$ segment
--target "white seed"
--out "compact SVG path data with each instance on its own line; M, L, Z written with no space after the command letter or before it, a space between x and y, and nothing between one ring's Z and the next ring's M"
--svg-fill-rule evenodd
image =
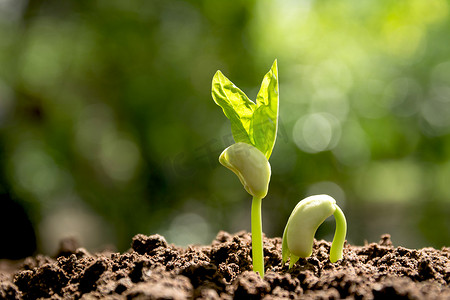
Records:
M336 209L336 201L331 196L325 195L315 195L306 198L298 203L291 214L291 215L286 226L286 241L288 250L294 255L300 257L308 257L312 254L312 249L315 232L325 219L332 215Z
M264 154L254 146L246 143L239 142L230 146L223 151L219 158L220 163L234 172L239 178L247 192L253 196L262 199L267 195L271 172L270 164Z

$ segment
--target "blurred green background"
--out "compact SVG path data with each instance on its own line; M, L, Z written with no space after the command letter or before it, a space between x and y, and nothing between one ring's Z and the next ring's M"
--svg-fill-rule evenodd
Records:
M231 231L250 230L250 198L235 175L218 164L218 154L233 142L229 122L211 98L211 79L218 68L251 98L255 98L261 81L274 59L278 59L280 86L280 123L278 139L271 158L272 178L268 195L263 202L263 229L267 236L281 236L287 218L298 201L311 194L326 193L334 196L347 215L349 225L348 240L354 244L377 241L382 233L391 233L394 244L409 247L450 245L450 4L447 0L375 1L268 1L176 1L172 0L132 1L73 1L0 0L0 190L2 197L3 235L20 225L3 204L8 201L21 206L30 219L36 235L37 251L54 254L61 238L73 235L91 251L109 244L121 251L128 249L133 235L160 233L174 244L210 243L219 230ZM331 217L320 229L317 237L331 239L335 222ZM1 248L13 247L14 242L2 239Z

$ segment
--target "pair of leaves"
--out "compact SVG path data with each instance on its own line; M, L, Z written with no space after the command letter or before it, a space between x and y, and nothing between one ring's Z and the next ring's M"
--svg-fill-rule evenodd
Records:
M231 123L231 128L235 143L242 142L253 145L258 149L269 159L276 139L278 123L278 113L279 101L277 65L277 61L275 60L270 70L264 77L259 91L257 95L256 104L248 98L244 92L243 92L218 70L214 76L212 84L212 96L216 104L220 106Z

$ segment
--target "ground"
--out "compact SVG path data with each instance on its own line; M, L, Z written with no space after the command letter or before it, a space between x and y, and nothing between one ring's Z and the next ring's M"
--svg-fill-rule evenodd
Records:
M335 263L329 261L330 242L315 241L312 257L299 260L290 271L287 264L281 263L281 238L264 238L264 246L266 273L264 279L252 271L251 260L251 235L245 231L233 235L221 231L211 245L182 248L171 245L160 235L147 236L139 234L133 238L130 250L122 254L108 251L91 254L72 240L62 241L59 253L54 257L38 255L17 263L6 261L0 262L0 299L36 299L40 298L63 299L263 299L450 299L450 248L445 247L441 249L425 248L417 250L393 246L389 236L384 234L379 242L359 246L345 245L343 259Z

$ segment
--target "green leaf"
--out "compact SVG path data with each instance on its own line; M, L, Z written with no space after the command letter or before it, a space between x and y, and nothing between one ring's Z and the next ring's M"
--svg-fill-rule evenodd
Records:
M218 70L214 76L212 86L212 96L216 104L220 106L231 123L231 130L236 143L241 142L247 143L254 146L258 149L269 159L276 139L278 124L278 98L279 100L278 86L277 61L275 60L270 70L264 77L256 100L256 104L250 100L247 96Z
M278 125L278 115L279 99L277 65L277 61L275 60L270 71L265 76L262 82L260 90L257 96L257 107L253 115L250 133L253 138L255 143L255 147L265 154L268 160L269 159L275 143Z
M219 71L217 71L213 78L212 87L212 96L217 105L218 105L222 108L224 113L230 121L232 133L236 143L239 142L243 142L249 144L254 145L253 139L250 135L250 128L256 104L251 101L244 93Z

